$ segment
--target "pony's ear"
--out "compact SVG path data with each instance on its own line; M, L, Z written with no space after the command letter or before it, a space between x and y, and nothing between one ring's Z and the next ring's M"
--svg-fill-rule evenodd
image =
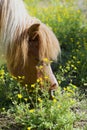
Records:
M37 30L38 32L40 24L36 23L38 24L35 24L31 25L29 29L28 28L29 40L33 40L36 39L37 35L38 36Z

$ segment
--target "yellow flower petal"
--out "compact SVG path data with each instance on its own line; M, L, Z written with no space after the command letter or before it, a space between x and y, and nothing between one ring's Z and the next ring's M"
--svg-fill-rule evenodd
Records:
M27 127L27 130L31 130L31 127Z
M20 100L23 96L20 94L17 95Z
M32 113L36 110L32 109L28 111L30 112L31 113Z
M34 88L35 86L35 84L32 84L31 87Z

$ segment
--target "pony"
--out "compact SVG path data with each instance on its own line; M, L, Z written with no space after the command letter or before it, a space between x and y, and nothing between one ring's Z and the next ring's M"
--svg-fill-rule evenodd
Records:
M59 42L52 30L43 23L38 19L29 15L26 8L24 3L23 0L0 0L0 43L3 47L4 50L7 63L7 67L9 72L14 76L16 77L19 76L23 76L25 77L23 81L23 82L31 85L32 84L36 82L39 77L42 77L43 79L43 73L44 73L49 77L50 87L49 85L49 89L52 93L58 87L58 83L53 73L50 62L46 63L43 59L46 58L50 61L51 60L56 61L58 56L59 55L61 51L60 47ZM43 67L42 71L38 70L37 67L39 65L43 66Z

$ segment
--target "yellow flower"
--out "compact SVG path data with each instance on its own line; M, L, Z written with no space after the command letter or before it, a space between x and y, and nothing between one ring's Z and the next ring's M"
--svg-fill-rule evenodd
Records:
M58 83L60 84L61 82L59 79Z
M25 84L25 87L28 87L28 84Z
M0 75L4 75L5 73L6 72L2 69L1 71L0 69Z
M42 82L43 79L41 77L37 79L37 82Z
M38 100L41 104L42 100L41 97L40 99L39 97Z
M20 77L23 79L25 79L25 76Z
M35 86L35 84L32 84L31 87L34 88Z
M70 87L65 88L68 90L66 91L70 90Z
M38 84L40 81L38 78L37 80Z
M48 76L43 77L46 79L48 79Z
M40 82L41 85L44 85L44 82Z
M43 66L41 65L40 64L39 69L43 69Z
M46 58L44 58L43 61L47 63L50 61Z
M74 67L74 70L77 70L77 67Z
M5 109L6 108L2 108L3 112Z
M31 113L32 113L36 110L32 109L28 111L30 112Z
M20 100L23 96L20 94L17 95Z
M65 92L67 89L68 88L64 88Z
M66 69L69 70L70 68L70 66L66 66Z
M23 99L27 102L28 99L26 98Z
M16 80L18 78L12 75L12 78Z
M61 108L61 105L58 105L58 108Z
M31 130L31 127L27 127L27 130Z
M72 85L72 86L75 90L77 87L76 85Z
M0 76L0 79L4 79L4 76Z
M43 80L41 77L40 79L41 83Z
M54 98L53 101L55 103L58 101Z
M18 76L19 79L21 79L21 76Z
M76 59L75 55L74 57L73 55L73 59Z
M80 61L77 61L77 64L80 64Z
M55 99L55 96L53 94L52 99Z
M74 67L73 63L72 65L71 63L71 67Z

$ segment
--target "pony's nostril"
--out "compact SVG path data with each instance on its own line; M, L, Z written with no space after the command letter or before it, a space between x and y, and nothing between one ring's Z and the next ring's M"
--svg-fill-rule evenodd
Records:
M57 89L58 88L58 84L57 83L53 83L55 84L51 85L50 89L53 90Z
M52 87L56 86L56 83L52 85Z

